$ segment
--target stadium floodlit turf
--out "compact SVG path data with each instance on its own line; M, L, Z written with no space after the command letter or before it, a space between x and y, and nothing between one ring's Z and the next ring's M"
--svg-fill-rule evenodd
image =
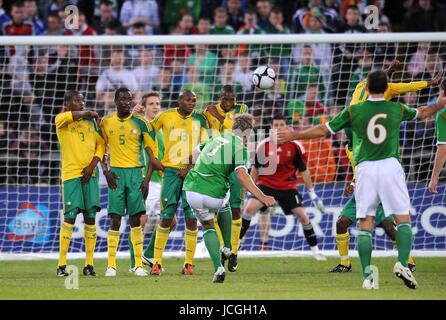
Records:
M96 277L86 277L82 275L83 260L73 260L68 262L79 267L79 290L65 290L65 278L56 277L56 260L24 261L0 261L0 299L215 299L356 299L446 299L446 258L417 258L417 270L415 274L420 289L412 290L405 287L402 281L391 273L396 258L374 258L373 262L379 269L379 290L369 291L363 290L358 258L352 260L353 272L345 274L331 274L326 271L338 263L339 259L331 258L324 262L319 262L309 258L240 258L237 273L227 273L225 284L212 284L213 269L209 259L195 259L196 274L192 276L180 275L182 259L171 258L164 261L166 272L160 277L152 276L141 278L128 273L129 261L124 259L118 259L118 277L109 279L104 276L106 260L95 260Z

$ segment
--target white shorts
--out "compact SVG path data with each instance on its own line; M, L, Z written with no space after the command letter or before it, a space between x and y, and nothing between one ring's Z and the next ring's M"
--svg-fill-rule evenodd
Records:
M386 217L396 214L399 215L409 215L410 205L410 200L405 178L405 174L403 168L396 158L389 158L384 160L372 161L365 161L360 163L356 168L356 182L355 197L357 210L356 215L357 218L364 218L367 216L375 216L377 206L382 203Z
M149 192L148 196L146 200L146 208L147 214L151 216L155 216L160 215L160 206L161 188L161 184L158 182L154 182L150 181L149 184Z
M195 192L191 191L185 191L186 195L186 199L188 203L194 212L197 218L200 222L213 220L216 212L226 204L228 200L228 196L223 199L219 199L215 198Z

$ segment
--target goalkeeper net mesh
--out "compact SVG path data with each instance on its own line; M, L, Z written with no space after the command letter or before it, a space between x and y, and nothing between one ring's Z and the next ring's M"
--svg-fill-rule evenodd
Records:
M59 229L63 218L61 197L60 154L53 118L63 109L63 95L70 90L78 90L85 96L87 108L98 112L101 116L115 112L114 93L117 88L125 86L133 92L135 102L140 102L144 93L154 90L162 94L162 110L176 106L178 95L182 90L191 89L198 95L196 109L202 111L209 103L217 103L222 85L233 85L237 94L237 102L246 104L256 120L256 133L268 136L273 114L280 113L285 115L294 129L300 130L330 120L349 103L357 85L372 70L385 69L395 58L401 62L390 79L393 84L432 80L437 73L444 69L446 42L383 41L365 36L358 42L343 43L328 36L323 40L303 42L294 36L280 44L269 36L256 36L237 41L237 35L218 43L218 36L210 43L193 40L201 37L189 37L186 42L177 42L168 37L152 38L146 43L135 37L124 37L108 42L109 37L95 37L96 45L85 45L76 37L66 37L51 45L35 42L0 45L0 253L58 253ZM441 174L438 194L434 196L426 191L436 151L435 116L424 121L402 123L401 129L401 161L405 171L411 199L415 250L429 252L446 250L446 194L444 184L446 175ZM303 141L316 192L325 205L324 212L313 206L303 185L299 189L304 198L306 210L310 217L317 236L320 249L335 252L336 220L349 197L343 197L343 186L353 178L345 150L348 139L343 131L328 138ZM256 215L243 242L242 252L260 250L262 242L267 242L269 252L309 252L301 224L296 218L284 215L279 207L267 215ZM392 101L404 102L412 107L429 104L437 99L439 86L417 87L420 83L414 83L396 91ZM107 252L107 187L101 174L101 198L102 210L97 216L98 236L96 252ZM252 86L252 71L260 65L267 65L276 71L275 86L269 90L260 90ZM184 252L184 217L180 209L177 214L179 223L171 233L166 252ZM84 252L82 216L78 216L69 252ZM394 246L379 227L373 240L375 250L390 252ZM119 251L127 251L129 227L124 218ZM351 250L355 247L354 237L356 233L353 225L351 229ZM414 34L420 41L426 38Z

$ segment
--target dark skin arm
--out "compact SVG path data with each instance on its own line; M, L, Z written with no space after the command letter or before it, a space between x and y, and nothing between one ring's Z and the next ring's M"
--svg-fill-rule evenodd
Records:
M90 117L94 118L98 126L100 123L100 119L98 113L94 111L90 111L86 110L88 111L71 111L73 119L73 121L77 121L78 119L86 117Z
M149 192L149 183L151 179L153 171L153 168L151 164L149 164L148 172L147 173L139 189L141 191L144 201L146 200Z
M431 81L427 81L429 87L430 86L434 86L439 85L443 75L443 70L441 71L435 75L433 79Z
M106 157L105 155L103 161L101 161L101 165L105 178L106 176L107 183L109 188L113 190L117 189L117 181L119 178L116 174L110 171L109 170L107 165L105 161L105 157Z
M87 167L85 167L82 171L81 183L87 183L90 179L97 165L100 161L99 157L95 156Z
M225 117L220 114L217 109L215 105L211 105L207 107L206 111L207 111L212 115L222 124L224 123Z
M150 162L150 166L154 167L151 169L153 170L159 170L163 171L164 170L164 166L161 163L154 155L152 151L149 147L146 147L145 150L147 151L149 158Z
M189 159L189 163L190 163L187 167L180 170L176 175L182 179L184 180L188 173L194 166L194 164L192 164L192 156L190 156Z

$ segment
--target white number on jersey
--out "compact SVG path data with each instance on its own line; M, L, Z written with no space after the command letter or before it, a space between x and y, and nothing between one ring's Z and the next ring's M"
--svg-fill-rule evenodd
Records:
M384 126L380 124L376 124L376 121L381 118L385 119L387 118L387 114L380 113L382 114L377 114L371 118L367 126L367 136L370 142L374 144L380 144L384 142L387 136L387 132L385 127Z

